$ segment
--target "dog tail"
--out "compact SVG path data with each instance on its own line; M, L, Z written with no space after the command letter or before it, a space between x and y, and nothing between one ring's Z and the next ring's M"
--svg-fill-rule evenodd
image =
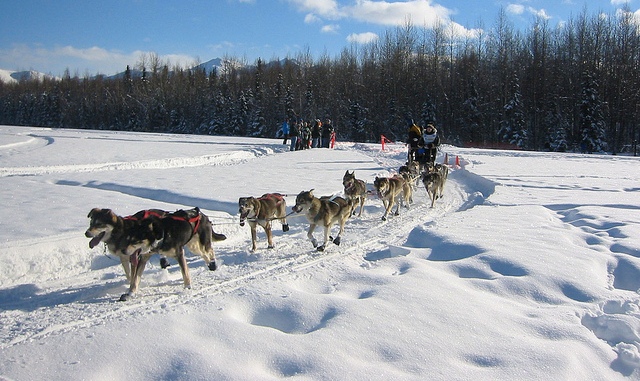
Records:
M226 235L222 234L223 233L218 233L213 230L213 226L211 226L212 234L212 239L214 242L226 240L227 239Z

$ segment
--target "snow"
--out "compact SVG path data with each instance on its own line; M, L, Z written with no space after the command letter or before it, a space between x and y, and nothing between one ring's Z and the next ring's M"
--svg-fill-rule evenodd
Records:
M403 144L376 145L338 142L336 148L289 152L280 139L257 139L0 126L0 380L282 380L515 380L592 380L640 379L640 185L640 161L633 157L467 149L445 146L437 161L460 159L461 168L452 166L444 197L430 209L425 189L417 188L413 206L382 222L382 202L371 196L361 217L348 220L341 245L330 245L325 252L314 251L306 236L307 222L301 215L289 216L290 231L285 233L274 223L275 249L268 250L264 232L258 229L258 251L250 253L250 227L239 227L238 197L284 192L290 211L297 193L313 188L316 195L341 194L343 172L352 170L371 187L375 177L395 173L406 157ZM143 274L140 293L128 302L117 302L127 286L120 263L100 246L90 250L84 232L88 225L87 213L94 207L110 208L122 216L147 208L175 209L199 206L228 239L214 244L220 268L211 273L199 257L188 255L193 287L185 291L177 263L163 270L155 256Z
M39 72L33 70L23 71L13 71L2 69L0 69L0 82L9 83L16 83L20 80L42 80L46 78L49 79L60 79L51 75Z
M17 81L16 79L12 77L12 74L16 72L7 70L3 69L0 69L0 82L9 83L16 83Z

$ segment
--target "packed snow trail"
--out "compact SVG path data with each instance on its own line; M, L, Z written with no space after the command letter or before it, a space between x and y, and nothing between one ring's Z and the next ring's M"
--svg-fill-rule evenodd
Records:
M6 301L5 310L0 313L0 344L5 348L25 341L125 319L139 319L147 315L172 310L176 305L185 304L220 293L227 293L262 279L300 271L333 258L385 252L391 250L404 240L416 224L427 224L445 214L456 211L468 202L470 192L475 192L464 181L466 175L453 170L445 189L445 197L437 202L433 209L429 207L426 192L422 187L416 188L413 205L408 209L402 206L399 216L392 216L386 221L381 221L382 202L373 196L367 200L362 218L352 217L346 224L344 237L340 246L330 244L325 252L315 252L306 237L308 224L302 215L289 216L291 229L288 233L278 232L280 222L274 222L276 248L270 251L260 247L254 255L247 252L250 241L242 237L237 216L217 211L204 210L212 219L216 231L223 227L231 231L229 240L213 244L221 267L216 272L209 272L201 259L189 255L189 265L193 280L192 290L183 290L178 266L174 263L167 271L160 269L156 259L152 260L143 274L141 290L135 298L124 303L116 302L118 296L126 290L127 285L117 259L107 255L101 245L93 250L93 270L57 280L50 280L37 284L25 284L12 289L1 299ZM380 152L365 145L341 145L341 150L357 150L363 152L380 165L380 176L394 173L403 163L404 149L398 146L396 153ZM74 237L70 233L64 241L74 243L69 250L77 250L87 243L86 238ZM233 153L228 160L220 156L216 161L233 168L235 161ZM264 233L258 230L259 244L264 244ZM182 163L201 162L198 158L184 159ZM294 194L287 198L289 210L293 204ZM35 169L30 173L48 173L51 171ZM321 229L317 229L315 235L320 237ZM118 170L117 166L108 169Z

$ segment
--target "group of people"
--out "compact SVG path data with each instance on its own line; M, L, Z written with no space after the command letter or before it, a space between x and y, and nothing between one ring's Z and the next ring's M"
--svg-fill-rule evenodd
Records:
M335 130L330 119L327 118L323 123L319 118L311 122L300 119L290 124L288 119L284 120L281 128L281 132L284 137L283 145L287 143L290 138L290 151L312 148L330 148L331 141L335 139Z
M408 153L408 162L418 161L420 164L435 163L438 147L440 144L440 139L433 123L427 123L425 127L423 128L417 125L411 120L409 123L409 131L407 143L409 148Z

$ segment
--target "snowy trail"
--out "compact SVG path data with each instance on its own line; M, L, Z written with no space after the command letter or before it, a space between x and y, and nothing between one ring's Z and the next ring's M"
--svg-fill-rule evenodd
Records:
M392 175L405 160L404 144L389 144L383 152L377 144L338 143L336 149L289 152L281 140L63 130L1 126L0 131L0 216L0 353L0 378L17 379L114 380L145 379L326 379L383 380L462 379L495 380L530 379L637 379L640 366L639 312L640 264L637 201L640 161L631 157L481 150L444 147L451 163L458 157L464 169L451 171L443 199L430 209L425 190L418 186L411 208L382 222L382 201L369 197L362 217L348 220L341 244L317 253L305 235L309 224L301 214L288 216L289 232L283 232L278 221L274 225L275 248L268 251L264 232L258 229L258 250L251 254L249 226L239 227L237 198L272 192L285 193L289 211L298 192L313 188L318 197L342 193L342 174L352 170L372 188L374 177ZM127 288L119 260L105 254L102 247L88 248L86 213L93 207L107 207L124 216L146 208L177 209L199 205L228 240L214 244L220 268L211 273L199 257L188 255L193 288L184 291L178 264L162 269L154 256L144 274L139 295L126 303L116 301Z
M37 286L31 285L10 289L10 295L0 295L1 300L12 300L0 314L0 348L6 348L26 341L115 321L130 319L174 309L178 305L192 303L196 300L230 292L261 279L302 271L322 263L339 258L373 252L389 257L393 247L400 245L418 221L428 224L448 213L455 211L468 201L469 186L462 181L463 177L452 171L443 200L432 209L427 204L427 195L422 187L417 188L411 209L401 208L400 216L393 216L387 221L381 221L382 205L376 197L369 197L362 218L354 217L347 222L343 243L339 246L331 245L322 253L314 251L306 237L307 221L301 216L291 215L292 229L285 235L276 232L277 246L274 250L259 250L254 254L246 253L251 241L234 238L214 245L218 258L224 265L215 272L206 271L201 259L189 256L189 267L194 282L192 290L183 290L181 283L181 277L176 264L165 270L161 270L154 259L144 272L140 294L132 300L125 303L116 302L119 295L125 291L127 286L123 277L110 275L116 259L100 255L102 246L93 250L98 256L94 258L91 271L78 274L73 277L46 281ZM61 167L60 172L79 172L95 170L117 171L126 168L145 168L139 161L117 165L97 164L92 167ZM402 152L393 158L370 150L371 159L391 171L401 166ZM232 167L238 162L245 160L252 155L231 153L211 156L216 164ZM27 174L38 175L55 172L55 166L20 170L12 169L4 170L6 176ZM192 157L173 163L176 167L212 164L201 157ZM229 223L237 225L237 216L204 210L215 221L234 221ZM86 239L69 236L63 238L77 244L69 250L77 250L87 244ZM167 161L154 161L148 168L166 165ZM259 241L264 241L264 233L259 230ZM316 229L315 236L320 237L321 229ZM274 230L278 230L280 223L275 223ZM356 241L353 237L367 237Z
M116 171L136 169L176 168L197 167L211 165L230 165L252 159L260 155L253 152L239 151L234 153L228 154L209 155L198 157L192 157L172 158L156 160L149 160L130 162L121 162L94 164L49 166L27 167L0 168L0 177L19 176L32 176L59 173L75 173L109 171Z

